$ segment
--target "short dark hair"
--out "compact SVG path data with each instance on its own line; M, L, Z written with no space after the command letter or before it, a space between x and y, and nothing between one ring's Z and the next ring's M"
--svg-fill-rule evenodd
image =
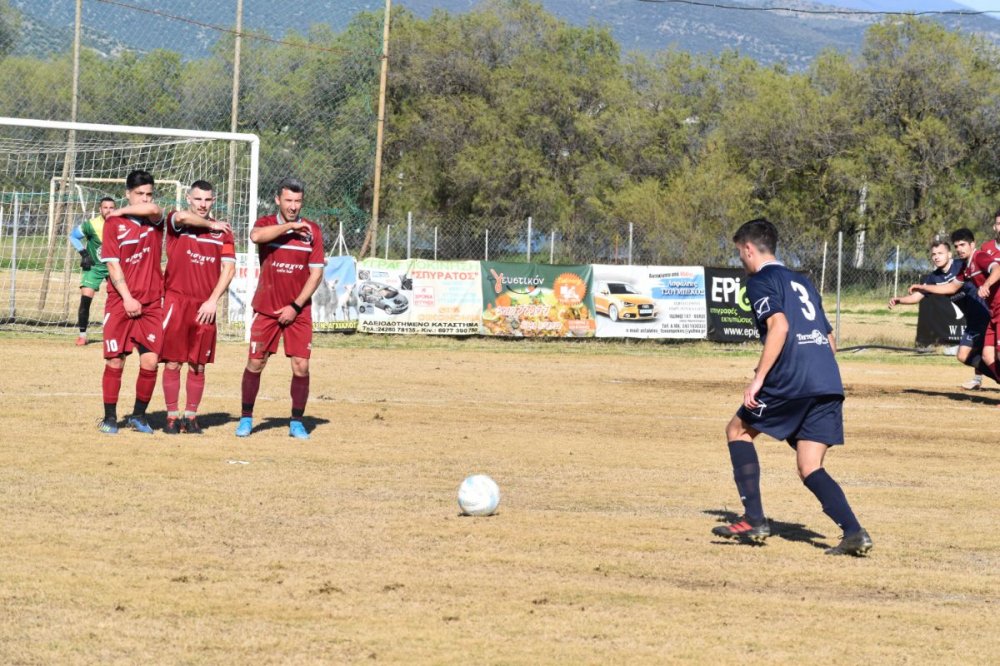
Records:
M998 208L995 213L994 215L994 219L1000 217L1000 208Z
M951 232L950 238L952 243L956 243L963 241L971 243L975 243L975 237L973 231L968 228L961 228Z
M206 180L200 180L195 181L191 184L189 189L198 189L210 192L214 190L213 185Z
M284 177L278 184L276 191L276 196L280 197L282 191L287 190L296 193L304 194L305 185L300 179L293 177Z
M739 244L750 243L760 250L772 254L776 253L778 242L778 233L776 228L767 218L756 218L742 224L735 233L732 239L734 243Z
M155 184L153 175L147 171L141 169L137 169L130 172L126 179L126 190L132 190L143 185L153 185Z
M931 250L938 246L944 246L947 250L951 251L951 246L949 242L943 238L937 237L931 242L930 247Z
M109 196L104 196L106 197L101 198L99 202L99 205L105 202L110 202L114 204L116 204L117 203L115 199Z

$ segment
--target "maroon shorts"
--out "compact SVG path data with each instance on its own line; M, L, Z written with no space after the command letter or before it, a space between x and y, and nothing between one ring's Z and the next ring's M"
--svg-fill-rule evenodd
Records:
M992 318L986 328L983 343L983 348L994 347L1000 347L1000 340L998 340L998 326L1000 326L1000 321Z
M217 336L216 323L202 324L197 321L198 310L203 302L170 294L164 296L163 313L163 344L159 360L200 365L214 362Z
M105 316L103 328L104 358L108 359L129 354L140 346L159 355L162 347L163 329L163 312L161 304L157 302L142 305L142 314L134 319L127 316L120 300L113 305L106 303Z
M277 352L279 338L283 341L285 355L289 357L311 358L312 323L310 310L307 308L300 314L288 326L281 326L276 317L271 317L255 311L251 327L249 353L249 358L260 359Z

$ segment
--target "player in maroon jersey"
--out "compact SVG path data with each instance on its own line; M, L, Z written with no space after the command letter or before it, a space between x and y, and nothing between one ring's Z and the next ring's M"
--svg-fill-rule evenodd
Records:
M309 392L309 363L312 335L311 298L322 279L325 259L321 228L313 222L299 216L303 204L304 184L296 178L285 178L279 184L275 201L279 213L257 219L250 235L251 240L257 244L260 260L260 278L252 303L254 315L251 327L248 361L242 378L242 415L235 433L239 437L248 437L253 430L252 415L260 383L260 377L269 357L277 351L279 338L283 343L285 355L291 358L292 375L291 386L292 413L288 435L301 439L309 439L309 434L301 422Z
M166 248L167 258L163 312L163 345L160 357L165 362L162 383L167 409L167 420L164 432L174 434L182 432L199 435L202 430L195 417L204 391L206 364L214 362L217 336L216 321L218 299L226 292L235 272L235 242L229 223L212 219L211 212L215 199L212 185L203 179L192 183L187 196L188 209L170 212L166 220ZM179 407L181 365L188 363L186 382L186 405L182 416Z
M994 235L994 239L987 240L981 247L981 250L995 257L1000 257L1000 245L998 245L998 240L1000 240L1000 209L998 209L994 215L993 227Z
M162 341L162 308L163 278L160 266L163 232L162 211L153 202L154 178L148 171L134 170L126 177L126 206L111 212L105 223L101 259L107 266L109 287L106 304L103 336L105 365L102 384L105 415L99 426L101 433L114 434L118 433L117 406L126 356L134 350L138 351L140 364L133 412L127 419L128 425L138 432L152 434L145 413L156 383L157 367Z

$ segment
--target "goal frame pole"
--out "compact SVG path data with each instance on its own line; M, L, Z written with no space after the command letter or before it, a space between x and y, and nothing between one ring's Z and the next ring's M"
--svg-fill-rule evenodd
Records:
M257 218L259 177L260 139L256 134L247 133L189 130L174 128L115 125L17 118L0 116L0 126L24 127L85 132L96 132L231 141L238 141L248 143L250 148L249 216L245 221L247 233L248 280L247 295L252 294L256 287L256 246L248 237ZM247 305L244 309L244 340L249 341L252 318L252 309Z

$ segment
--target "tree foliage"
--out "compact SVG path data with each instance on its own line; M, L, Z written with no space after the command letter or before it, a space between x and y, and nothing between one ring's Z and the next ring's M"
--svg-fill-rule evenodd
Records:
M932 235L961 225L982 229L1000 194L1000 56L995 45L914 18L888 21L870 29L862 52L854 58L832 52L821 54L805 72L763 66L732 51L711 58L671 50L650 56L623 55L607 28L568 26L528 0L487 0L461 16L438 11L425 20L398 8L393 17L381 201L383 217L403 219L410 210L423 217L460 220L468 238L532 218L540 233L556 232L570 246L610 245L601 257L617 258L631 227L641 261L703 263L727 260L730 230L751 215L768 215L783 227L792 250L832 238L837 231L865 236L877 258L881 245L903 244L918 253ZM240 130L259 133L269 174L307 171L315 185L311 201L364 218L371 201L375 92L377 72L381 16L361 13L343 34L321 26L275 41L245 41L240 86ZM189 60L170 50L102 57L87 51L81 70L81 120L228 130L232 70L232 37L221 40L211 58ZM68 116L70 60L65 54L45 60L9 56L0 58L0 115L62 119ZM0 0L0 57L11 22L6 1ZM347 180L368 184L346 195L331 184Z

